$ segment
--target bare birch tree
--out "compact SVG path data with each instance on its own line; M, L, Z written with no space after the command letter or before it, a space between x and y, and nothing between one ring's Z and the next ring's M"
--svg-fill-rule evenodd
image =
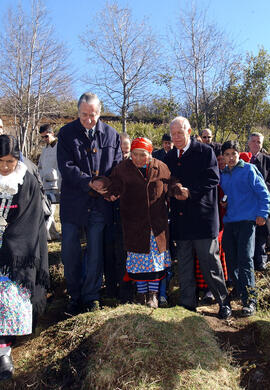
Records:
M173 31L173 48L175 60L176 76L180 82L181 88L194 113L197 130L200 130L202 125L209 126L209 105L215 97L217 89L229 79L231 67L234 65L235 59L233 55L233 51L232 44L228 42L226 35L218 29L215 24L207 22L207 13L205 9L201 11L192 3L187 5L185 14L182 10L177 29Z
M81 40L87 50L90 61L98 65L95 69L95 74L90 74L87 80L90 84L94 86L104 101L110 101L122 115L122 130L126 133L126 123L129 111L135 104L144 100L149 85L153 80L154 73L157 68L156 60L158 55L156 42L149 28L144 22L139 23L132 19L131 9L125 8L121 8L115 3L108 3L102 11L95 15L94 22L94 29L88 28Z
M40 0L33 0L30 16L26 14L20 5L15 10L9 9L4 33L0 38L0 92L8 104L8 113L14 115L16 130L22 152L27 156L35 146L39 124L43 116L53 113L56 108L52 102L56 102L54 98L70 94L71 76L68 72L67 57L68 53L62 44L58 44L54 36L54 30L48 19L46 10Z

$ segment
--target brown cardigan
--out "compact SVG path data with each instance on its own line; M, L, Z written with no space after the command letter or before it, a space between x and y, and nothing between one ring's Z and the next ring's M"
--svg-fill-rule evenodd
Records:
M107 177L97 178L102 180L104 187L104 195L120 195L120 209L123 231L125 250L137 253L150 253L150 232L153 231L160 253L168 249L168 217L166 201L166 195L170 178L170 172L167 166L159 160L153 158L148 167L147 178L144 178L142 173L135 166L130 159L120 162L114 169L108 179Z

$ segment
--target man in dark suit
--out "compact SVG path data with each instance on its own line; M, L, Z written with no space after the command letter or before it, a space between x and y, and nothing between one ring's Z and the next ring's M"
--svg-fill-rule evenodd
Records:
M168 152L172 149L173 145L170 135L165 133L162 137L162 148L153 152L152 154L154 158L156 158L164 162L165 157Z
M231 310L219 255L218 235L219 229L217 194L217 186L219 182L219 171L216 158L212 148L190 137L191 129L188 119L182 117L177 117L171 122L170 129L172 140L175 146L166 156L165 161L169 168L173 177L178 179L182 186L182 194L176 198L171 198L171 229L173 237L177 244L178 267L180 287L180 305L190 310L195 311L197 305L194 257L194 249L200 261L200 267L204 278L210 289L220 306L219 317L223 319L230 317Z
M248 144L249 150L252 154L251 161L258 169L261 173L264 179L269 192L270 190L270 157L262 152L264 138L263 134L258 132L254 132L249 135ZM262 271L266 269L267 257L266 249L267 239L270 232L270 220L268 217L267 222L264 226L256 226L255 241L254 265L255 270Z
M95 175L109 175L112 169L123 158L120 146L120 137L116 130L106 124L101 122L99 118L101 109L101 104L97 96L91 93L85 93L79 98L78 109L79 118L61 128L58 137L57 157L59 170L62 176L60 207L60 216L62 227L62 256L68 292L71 298L67 311L71 314L78 313L82 305L84 311L91 311L99 308L99 292L102 283L103 261L103 236L105 224L111 222L112 214L112 206L90 188L89 183ZM80 231L82 227L86 230L87 248L82 264L82 254L80 242Z

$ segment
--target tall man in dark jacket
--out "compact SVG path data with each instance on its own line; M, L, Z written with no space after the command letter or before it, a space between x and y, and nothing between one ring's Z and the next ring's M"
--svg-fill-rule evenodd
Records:
M258 132L254 132L249 135L248 144L249 150L252 154L251 161L258 169L261 173L265 181L268 191L270 191L270 156L263 153L262 150L264 138L263 134ZM266 269L267 256L266 249L267 239L270 232L270 218L268 217L265 226L256 226L255 241L254 264L255 270L262 271Z
M173 177L177 178L182 185L182 194L177 199L171 198L171 229L173 237L177 244L177 253L179 269L180 295L180 305L190 310L195 311L197 304L194 259L194 249L197 253L200 263L200 267L204 278L210 289L220 306L219 317L224 319L232 315L219 256L218 233L219 229L217 195L217 186L219 182L219 171L216 158L213 149L209 146L190 138L191 128L187 119L183 117L176 117L171 123L170 128L172 139L175 146L166 156L165 161L169 168Z
M73 314L79 311L81 303L84 311L91 311L99 308L99 291L102 283L103 261L103 231L106 223L110 223L112 215L112 205L90 189L89 184L93 177L99 175L108 175L113 167L122 159L119 136L115 129L100 121L101 104L97 96L91 93L84 93L80 98L78 104L79 118L61 128L58 137L58 146L57 151L58 165L62 178L60 205L60 217L62 225L62 255L68 291L71 298L67 311ZM80 240L80 230L83 226L86 230L87 248L83 266Z

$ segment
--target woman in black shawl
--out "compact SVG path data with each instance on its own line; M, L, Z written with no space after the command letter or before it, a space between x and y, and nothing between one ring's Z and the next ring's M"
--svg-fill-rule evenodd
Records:
M46 302L45 290L49 282L48 267L47 236L44 221L44 216L41 203L40 190L38 183L34 176L29 173L25 164L19 161L20 154L17 140L11 135L0 135L0 142L0 380L6 379L12 376L13 366L11 355L11 346L15 335L28 335L32 332L33 318L44 310Z

